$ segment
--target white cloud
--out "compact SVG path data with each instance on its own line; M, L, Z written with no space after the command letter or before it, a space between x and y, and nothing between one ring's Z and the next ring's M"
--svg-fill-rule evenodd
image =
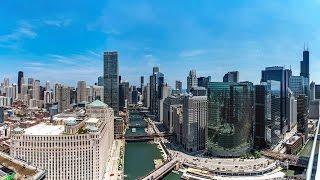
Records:
M0 35L0 44L5 44L9 46L9 45L21 40L25 38L32 39L36 37L37 35L37 34L34 30L33 26L30 24L26 22L20 22L18 28L12 32L8 34L2 35Z
M184 51L180 52L179 56L182 57L193 57L197 56L202 55L208 52L208 50L202 49L194 49L196 50L192 50Z
M46 20L42 21L47 25L52 26L61 27L68 26L71 22L73 20L69 19L53 19L55 20L51 19Z

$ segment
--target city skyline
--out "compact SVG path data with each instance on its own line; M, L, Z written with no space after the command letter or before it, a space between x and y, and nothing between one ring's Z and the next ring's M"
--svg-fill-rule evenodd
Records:
M105 3L100 1L93 5L89 3L57 2L53 4L36 1L25 6L19 2L11 1L2 3L0 16L4 22L0 27L0 78L9 77L11 82L16 82L18 70L24 71L24 77L32 77L40 79L42 84L48 79L52 84L57 81L75 86L77 81L84 80L91 84L97 81L97 77L103 74L103 52L115 50L119 52L119 72L123 80L127 80L135 85L139 85L140 76L150 77L152 66L159 66L170 86L174 87L175 80L182 80L184 90L186 86L186 77L191 69L197 69L197 76L212 76L212 81L222 81L223 75L229 71L239 71L239 81L249 80L256 84L260 81L260 71L266 67L276 65L288 68L292 67L294 75L299 75L299 69L304 43L309 44L311 81L319 82L320 72L316 71L319 57L318 28L319 22L315 21L317 9L320 5L319 1L309 1L302 4L297 1L279 2L273 1L266 3L254 1L243 1L235 3L230 8L226 2L214 2L215 6L210 6L211 1L184 4L186 10L179 9L179 2L171 2L168 8L166 2L151 2L141 1L133 3L129 2L122 6L116 0ZM12 14L13 10L20 13Z

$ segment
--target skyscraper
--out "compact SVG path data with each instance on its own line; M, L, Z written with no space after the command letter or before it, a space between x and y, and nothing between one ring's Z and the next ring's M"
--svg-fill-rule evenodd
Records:
M187 78L187 92L191 92L190 91L192 87L196 87L198 84L198 80L196 74L196 70L192 70L189 72L189 76Z
M275 147L283 138L284 137L282 116L281 115L281 82L279 81L272 80L268 80L267 83L269 87L271 95L271 119L270 126L268 126L267 133L267 140L271 147Z
M183 104L183 126L182 141L182 145L186 150L191 152L198 151L206 149L207 139L208 135L207 134L207 96L193 96L187 95L184 97Z
M61 92L60 96L59 109L60 111L58 112L62 112L70 108L70 87L64 85L61 87L60 94Z
M24 76L22 71L19 71L18 74L18 93L20 94L21 93L22 81L21 80Z
M194 96L207 96L207 89L204 87L192 87L190 91L190 93Z
M37 100L38 102L40 99L40 80L34 80L33 83L33 89L32 87L33 91L32 90L33 93L33 99Z
M153 74L160 72L159 71L159 67L153 67Z
M96 100L100 100L100 101L104 99L103 97L104 95L104 86L98 86L94 85L93 87L92 85L92 100L89 100L92 102Z
M239 156L251 150L253 146L253 134L254 112L254 91L253 84L249 82L237 83L213 82L208 83L208 147L208 151L213 155L227 157Z
M309 92L309 79L303 76L291 76L289 79L289 87L292 91L294 96L297 97L302 94L308 96Z
M136 87L137 86L133 86L132 95L131 93L132 97L132 104L137 104L139 100L138 99L139 92L138 91Z
M4 107L1 107L0 105L0 124L4 123Z
M303 54L303 59L304 60L300 61L300 76L302 76L308 78L309 78L309 53L308 49L304 49Z
M307 96L303 95L299 95L297 98L297 130L299 133L303 133L307 138L308 132L308 100Z
M270 91L266 83L264 83L260 85L255 85L255 116L254 137L254 147L258 149L262 149L267 147L267 131L269 124L271 121L271 98Z
M318 84L316 84L315 87L315 99L320 99L320 85Z
M87 85L85 81L78 81L77 84L77 103L88 102L88 98Z
M238 83L239 81L239 72L237 71L232 71L227 73L226 73L223 78L223 82L231 82Z
M262 70L262 73L261 82L266 82L270 80L277 81L281 82L280 83L280 103L279 107L280 111L280 121L281 133L284 134L288 129L288 123L287 121L289 114L287 106L289 101L287 97L288 95L289 80L292 74L291 70L287 69L283 68L285 67L273 66L275 67L268 67L264 69L266 70Z
M155 115L157 120L159 121L160 119L159 113L160 109L160 101L162 94L162 86L164 83L164 74L160 72L158 67L154 67L153 70L153 75L150 76L150 110L153 115Z
M118 116L119 106L119 76L118 57L118 52L104 52L104 102L110 106L114 110L114 114Z
M119 109L122 110L126 107L127 104L126 104L129 98L129 82L121 82L119 85Z
M98 86L104 86L104 80L103 76L99 76L98 79Z
M182 82L180 81L175 81L175 89L179 91L181 94L182 90Z
M308 98L312 101L315 100L315 82L312 81L310 84L310 98Z
M201 77L197 78L198 84L199 87L203 87L207 88L208 87L208 83L211 82L211 76L207 76L209 77Z
M181 104L180 105L184 104L183 103L183 99L182 96L167 96L163 102L163 123L165 127L170 133L174 133L174 128L173 115L174 117L173 110L173 106Z
M141 76L140 79L140 92L142 95L144 84L144 76Z
M143 93L143 103L144 107L145 107L149 108L150 106L150 85L148 82L147 84L144 88Z

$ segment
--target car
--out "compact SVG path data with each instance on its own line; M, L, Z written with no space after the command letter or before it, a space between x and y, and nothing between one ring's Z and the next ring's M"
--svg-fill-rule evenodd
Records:
M114 173L111 173L110 176L114 176Z

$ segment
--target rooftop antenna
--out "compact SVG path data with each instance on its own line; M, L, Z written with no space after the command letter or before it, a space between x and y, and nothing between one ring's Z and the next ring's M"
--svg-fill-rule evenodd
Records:
M303 48L305 52L305 41L304 43L304 48Z

